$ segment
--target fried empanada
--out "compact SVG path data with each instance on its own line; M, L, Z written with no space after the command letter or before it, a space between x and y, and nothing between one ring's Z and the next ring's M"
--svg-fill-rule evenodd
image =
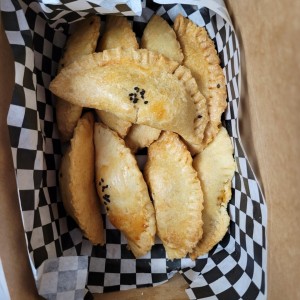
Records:
M151 248L154 243L154 239L156 231L156 225L154 208L150 199L146 183L134 157L129 148L126 147L124 141L113 131L101 123L96 123L94 137L96 156L96 181L98 194L106 208L107 214L111 222L115 227L123 232L128 241L128 246L136 257L144 256Z
M58 96L63 96L70 103L111 112L123 119L133 123L146 125L159 129L173 131L179 134L189 143L198 144L202 142L195 133L195 121L197 117L197 111L194 97L188 90L183 72L175 73L178 66L177 62L170 60L159 54L145 49L138 50L117 48L85 56L79 59L61 71L50 84L50 90ZM180 68L188 73L188 69L181 66Z
M174 29L182 49L184 56L183 64L190 69L194 78L195 78L201 93L204 95L207 101L209 117L209 121L205 130L205 136L204 141L206 145L211 142L218 132L221 122L221 116L227 105L226 100L227 94L224 74L220 65L220 60L218 56L213 42L208 35L205 29L197 26L190 20L179 14L174 21Z
M208 116L207 103L205 97L201 93L198 88L197 84L195 80L192 76L191 71L186 68L182 66L179 66L174 74L182 81L186 89L192 97L195 104L196 112L196 117L194 121L195 136L198 142L192 142L186 139L185 141L191 154L194 155L202 151L205 145L203 140L204 138L204 134L208 121Z
M184 57L175 33L171 26L161 17L155 14L150 20L145 29L141 41L141 47L149 50L156 51L175 61L177 61L180 65L182 62Z
M127 134L129 130L132 125L132 123L128 121L124 120L121 119L114 114L112 113L100 110L96 110L96 113L102 122L110 128L119 134L120 137L124 138Z
M130 130L128 134L125 139L125 142L127 146L131 149L133 153L135 153L140 149L151 146L149 145L160 137L161 130L150 127L145 125L135 124L130 128Z
M124 48L129 48L138 49L139 47L135 34L130 23L125 16L121 16L107 15L106 18L105 27L105 31L97 47L97 51L101 52L105 50L121 47Z
M135 34L132 29L130 22L128 21L126 17L120 16L108 15L106 18L105 31L97 47L97 51L101 51L120 47L125 49L129 48L138 49L139 47ZM124 120L109 112L101 111L96 110L96 111L102 122L115 131L123 138L125 137L128 131L131 126L131 122Z
M94 127L94 119L92 113L88 112L78 122L74 131L74 135L66 152L62 159L59 174L59 185L62 199L65 209L76 222L83 232L84 235L94 244L104 244L103 226L102 217L100 211L100 204L95 187L94 176L94 166L95 166L93 133Z
M184 144L180 139L177 134L170 132L163 132L158 140L151 144L148 150L148 160L145 167L144 174L152 195L155 209L158 235L162 241L167 253L169 259L182 258L195 247L202 235L202 220L201 215L203 207L203 196L200 182L195 171L192 166L192 157Z
M89 18L79 22L75 25L76 27L74 31L68 39L63 55L59 63L59 71L70 64L83 55L90 54L94 52L96 47L98 38L100 33L100 17L93 16ZM63 96L57 99L56 106L56 114L58 130L60 135L61 140L65 142L70 140L72 138L74 129L81 115L82 111L82 107L77 105L72 104L63 100L64 98Z
M194 158L193 165L197 172L201 182L204 198L204 208L202 213L203 221L203 236L189 256L194 259L206 253L213 248L213 246L222 240L228 228L230 220L227 210L227 206L231 196L231 182L235 169L235 162L233 158L233 149L230 138L225 128L221 127L220 131L212 142L199 154Z

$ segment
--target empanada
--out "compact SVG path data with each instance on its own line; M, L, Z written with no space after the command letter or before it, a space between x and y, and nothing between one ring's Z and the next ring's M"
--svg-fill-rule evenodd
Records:
M148 160L145 167L144 174L152 195L156 214L157 228L158 235L162 241L167 253L169 259L182 258L195 247L202 235L202 220L201 215L203 207L203 197L200 182L195 171L192 166L192 158L186 147L177 134L170 132L163 132L159 139L150 145L148 149Z
M185 140L186 143L191 154L194 155L202 151L205 145L203 140L204 138L204 134L208 121L208 116L207 103L205 97L201 93L198 88L197 84L195 80L192 76L191 71L185 67L179 66L174 74L182 81L186 89L192 97L195 104L196 112L196 117L194 121L195 136L197 139L197 143L188 141L190 140ZM198 141L202 141L199 144Z
M204 141L206 145L211 142L218 132L221 121L221 116L227 106L226 99L227 95L224 75L220 64L220 60L218 56L213 42L208 35L205 29L197 26L190 20L179 14L174 21L174 29L182 49L184 56L183 64L190 69L194 78L195 78L201 93L204 95L207 101L209 117L209 121L205 133Z
M94 119L92 113L88 112L78 122L74 131L74 135L66 152L62 159L59 174L59 185L63 203L66 210L76 222L83 232L86 237L94 244L104 244L103 225L100 209L100 204L95 187L94 176L94 166L95 166L93 133L94 127Z
M144 256L151 248L154 243L154 239L156 231L156 225L154 209L148 193L148 189L141 172L134 157L129 148L126 147L124 141L113 131L101 123L96 123L94 137L96 156L96 181L98 194L106 208L108 217L113 225L123 232L128 241L128 246L136 257Z
M141 41L141 47L149 50L156 51L175 61L177 61L180 65L182 62L184 57L175 33L171 26L161 17L157 15L153 15L146 27L143 33Z
M138 124L134 124L130 129L128 134L125 139L125 142L127 146L131 149L133 153L135 153L140 149L151 146L149 145L160 137L161 130L144 125Z
M119 16L110 15L106 16L105 31L97 47L97 51L101 52L101 51L120 47L123 48L129 48L138 49L139 47L135 34L132 29L130 22L123 16ZM124 138L128 131L132 123L124 120L109 112L101 111L96 110L98 115L103 123L115 131L123 138Z
M63 55L59 63L58 71L59 71L70 64L83 55L90 54L94 52L96 47L98 38L100 33L100 18L95 16L91 17L77 23L74 31L68 39ZM63 100L63 96L57 99L56 106L56 116L58 129L60 136L61 140L65 142L70 140L72 138L74 129L81 115L82 111L82 107L77 105L72 104Z
M159 129L173 131L179 134L189 143L198 144L202 142L195 134L195 121L198 115L196 109L194 96L187 90L188 84L182 71L184 69L188 75L189 69L182 67L178 75L175 71L178 67L178 63L170 60L163 56L145 49L138 50L117 48L85 56L75 62L61 71L50 84L50 90L58 96L63 96L68 101L75 104L112 112L121 118L130 122L145 125Z
M110 112L100 110L96 110L95 109L96 113L101 121L102 122L110 128L119 134L120 137L124 138L127 134L129 130L132 125L132 123L128 121L124 120L121 119L114 114Z
M106 18L105 27L105 31L99 42L97 47L97 51L101 52L105 50L121 47L124 48L129 48L138 49L139 47L135 34L130 23L125 16L121 16L107 15Z
M228 228L230 220L227 210L227 205L231 197L231 182L235 169L235 162L233 158L233 149L230 138L225 128L221 127L220 131L212 142L199 154L194 158L193 165L197 172L201 182L204 198L204 208L202 213L203 223L203 236L191 253L190 256L193 260L206 253L223 238Z

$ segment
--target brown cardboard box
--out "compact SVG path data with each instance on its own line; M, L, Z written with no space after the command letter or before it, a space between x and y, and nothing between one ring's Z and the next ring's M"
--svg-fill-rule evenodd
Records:
M261 2L226 0L240 41L242 53L242 96L240 118L240 129L245 148L263 188L268 206L268 299L300 299L300 291L297 280L300 276L300 236L298 230L298 215L300 211L299 191L300 165L299 117L300 101L298 90L299 86L300 68L299 36L300 32L300 2L296 0L277 1L267 0ZM12 59L5 36L1 27L0 40L0 195L0 254L12 299L38 299L28 261L18 205L8 139L7 129L5 125L6 115L11 94L13 76ZM184 289L187 285L181 277L177 276L169 282L159 287L122 292L122 299L187 299ZM120 295L112 294L98 295L94 299L119 299Z

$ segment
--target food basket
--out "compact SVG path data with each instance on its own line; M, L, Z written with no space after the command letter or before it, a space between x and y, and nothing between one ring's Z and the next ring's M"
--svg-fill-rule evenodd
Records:
M80 299L91 293L101 293L159 285L167 281L177 272L181 273L190 286L186 291L189 299L266 299L266 237L267 209L260 187L249 163L241 142L238 129L238 111L240 99L240 52L237 38L223 1L165 1L109 0L95 1L1 0L2 19L6 34L13 51L15 63L15 86L7 120L10 135L11 147L16 174L20 205L29 255L39 293L47 299ZM47 87L57 71L57 67L68 33L72 31L72 24L93 14L100 14L102 22L105 22L105 14L124 14L132 22L135 33L140 38L147 23L154 13L160 15L171 24L178 13L189 18L199 26L204 26L215 43L226 79L228 98L228 106L223 116L222 121L232 140L237 168L232 183L232 198L228 206L231 221L228 232L222 241L207 254L193 261L189 258L168 260L162 244L158 239L150 252L142 258L136 259L126 248L126 241L123 235L111 225L103 210L106 244L102 246L94 246L84 237L74 221L66 213L60 199L57 175L61 157L61 145L58 135L55 112L55 99Z

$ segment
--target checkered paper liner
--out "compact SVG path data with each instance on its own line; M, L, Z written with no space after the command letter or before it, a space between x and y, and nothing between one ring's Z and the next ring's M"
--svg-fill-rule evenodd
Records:
M149 1L142 3L141 15L130 17L137 36L141 37L143 30L153 13L159 14L171 23L179 12L201 26L205 26L216 46L226 78L228 95L228 107L223 117L223 123L232 139L237 167L232 183L232 197L228 208L231 219L229 230L224 239L207 254L193 261L187 258L173 261L167 260L165 250L158 239L150 252L137 260L126 248L126 241L123 235L111 225L103 210L104 223L106 242L105 246L92 246L90 242L83 237L75 222L67 216L59 196L57 174L61 156L61 147L57 131L55 111L55 100L48 88L50 81L56 73L58 61L62 53L68 32L72 28L68 24L85 17L92 13L107 12L95 5L87 11L80 9L80 4L88 1L64 1L64 6L58 1L55 9L60 10L62 15L49 11L45 2L30 1L2 0L1 5L2 15L5 31L12 48L15 60L15 88L7 119L19 193L24 227L30 257L35 267L36 279L39 293L49 299L82 299L85 288L90 292L108 292L148 286L155 286L167 281L177 272L181 273L190 286L186 291L190 299L266 299L266 232L267 214L265 202L257 181L241 145L238 129L238 108L240 97L240 86L239 81L240 67L238 42L230 20L226 19L226 10L221 1L198 1L202 5L160 4ZM218 9L209 9L212 3L218 3ZM137 13L126 11L125 15ZM100 18L105 22L105 15Z

